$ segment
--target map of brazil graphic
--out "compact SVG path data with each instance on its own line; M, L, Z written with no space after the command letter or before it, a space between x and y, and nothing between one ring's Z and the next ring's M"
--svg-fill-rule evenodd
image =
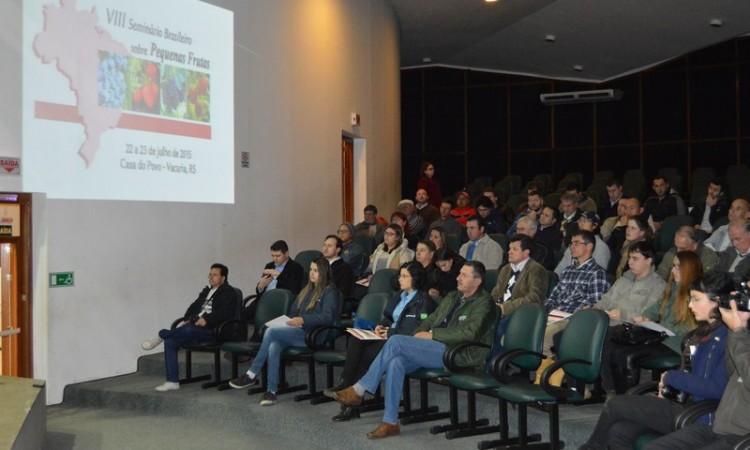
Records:
M190 194L202 181L222 179L218 202L233 202L233 179L233 17L231 12L194 0L163 0L156 3L140 0L30 0L24 3L24 158L29 166L42 169L25 176L24 186L31 190L47 192L51 198L86 198L187 201L208 201L207 194ZM115 183L129 183L132 187L123 193ZM74 181L65 185L66 177Z

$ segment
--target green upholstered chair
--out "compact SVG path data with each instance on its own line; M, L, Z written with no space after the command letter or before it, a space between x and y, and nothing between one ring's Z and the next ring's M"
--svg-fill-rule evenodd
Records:
M553 270L548 270L547 273L548 284L547 291L547 297L549 297L557 283L559 282L559 277L556 272L552 271Z
M185 361L186 367L185 374L185 378L179 380L180 384L186 384L200 381L211 380L212 374L193 376L192 371L192 352L208 352L214 354L213 380L205 382L200 386L204 389L215 387L221 383L221 354L220 347L223 341L238 339L247 339L247 325L235 323L235 320L240 318L242 302L242 291L235 287L235 295L233 300L235 303L235 318L219 323L214 329L215 340L185 344L182 348L185 352ZM171 329L175 328L182 322L188 320L185 316L175 320L171 325Z
M388 301L391 296L386 293L374 293L365 295L359 303L356 313L357 318L367 320L376 324L382 320L384 310ZM342 366L346 360L346 350L324 349L313 352L312 359L317 363L326 365L326 387L330 388L334 386L333 366ZM312 405L327 402L333 399L323 396L322 392L310 399ZM347 330L339 328L340 334L345 334ZM325 328L321 327L319 333Z
M483 287L486 292L490 293L497 283L499 275L499 269L488 269L485 273L483 280Z
M367 291L368 294L379 293L386 293L390 295L395 292L391 283L391 279L399 273L399 269L385 268L374 273L370 281Z
M508 432L507 415L507 403L496 394L500 383L489 371L476 371L460 372L455 366L454 358L464 348L472 344L462 343L447 351L444 358L446 367L455 372L449 379L451 411L450 424L433 426L429 431L433 434L444 432L447 439L480 435L496 432L500 432L502 438L507 439ZM530 382L530 372L538 368L541 362L541 357L534 355L541 352L547 316L544 307L536 304L524 304L515 311L511 318L504 336L503 345L507 352L518 350L530 351L536 353L531 355L522 355L510 362L520 381ZM488 419L476 419L476 393L489 395L499 399L499 413L500 421L498 425L488 426ZM459 422L458 413L457 394L459 390L467 392L467 422ZM493 357L493 362L498 361L502 354Z
M313 353L324 348L334 348L335 339L341 335L339 329L343 300L339 291L337 290L335 321L332 327L315 327L307 332L305 346L296 346L288 347L281 352L279 376L279 387L277 395L308 389L308 393L295 395L294 401L300 401L309 400L317 395L323 394L316 391L316 385L315 362L313 358ZM308 383L295 386L288 386L286 379L286 362L303 362L307 364L308 370ZM261 392L265 392L265 388L251 388L247 394L250 395ZM323 333L319 333L319 328L324 328Z
M662 256L674 246L674 236L678 228L682 226L693 226L693 220L691 216L687 215L673 215L665 218L660 229L659 230L655 244L656 249Z
M497 389L499 396L505 400L518 406L518 432L517 441L504 448L528 448L529 437L527 433L527 407L531 404L542 404L549 414L550 443L534 443L532 448L542 448L559 449L564 445L559 438L559 403L583 403L586 383L595 383L599 377L602 347L610 319L603 311L595 309L586 309L578 312L571 316L568 325L563 333L558 350L558 360L543 371L540 384L517 383L508 374L508 370L513 360L521 355L540 355L534 352L518 351L504 353L497 362L498 369L494 373L502 383ZM575 387L556 387L549 383L550 376L559 369L563 369L567 377L575 382Z
M318 250L304 250L295 255L294 261L300 264L304 271L305 277L303 280L303 286L307 283L307 279L309 272L310 268L310 264L315 260L323 257L323 253Z
M407 379L404 384L403 403L403 409L400 421L403 425L417 423L421 423L429 421L447 419L451 417L451 411L445 411L441 412L437 406L429 404L428 398L429 384L430 383L448 386L450 377L458 370L454 363L453 371L445 367L441 368L422 368L407 374ZM409 381L411 379L419 380L420 398L420 407L414 411L411 407L411 387ZM446 355L452 352L458 353L461 349L471 345L476 346L487 346L479 343L469 342L471 343L459 343L447 349L444 355L444 363L446 360ZM449 361L456 356L448 356ZM471 370L462 367L460 370ZM495 327L499 321L495 320ZM464 347L458 347L464 344Z
M642 369L651 371L652 381L659 381L662 372L669 370L678 368L680 365L680 355L675 354L673 355L669 355L650 358L638 361L635 363Z
M456 235L457 234L446 233L446 246L456 253L458 253L460 249L461 245L461 240L460 236Z
M232 379L237 378L238 376L239 357L245 355L251 356L257 353L260 347L265 326L267 322L280 316L287 314L295 297L291 291L284 289L274 289L269 291L264 292L262 296L258 299L256 295L250 296L245 299L245 308L249 307L249 302L254 301L258 302L254 317L252 319L253 329L253 333L249 340L235 340L223 342L220 347L220 352L227 352L231 354L232 362ZM230 388L227 382L222 382L218 387L219 390L225 390ZM244 323L247 328L247 322L237 319L237 323ZM265 377L262 377L264 383L265 385Z

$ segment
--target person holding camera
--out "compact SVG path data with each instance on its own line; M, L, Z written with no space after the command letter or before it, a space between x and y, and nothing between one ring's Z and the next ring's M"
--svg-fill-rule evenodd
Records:
M722 450L732 448L750 432L750 421L747 416L747 411L750 404L750 388L743 380L750 380L750 309L748 304L750 300L750 292L746 284L738 294L722 298L720 302L720 311L723 321L729 329L724 360L730 371L729 381L718 406L713 424L692 424L651 442L645 449L651 450L683 448Z
M632 395L616 396L606 403L592 434L580 449L588 450L601 449L630 449L638 437L646 433L670 434L675 417L684 408L688 396L694 402L720 399L728 382L724 359L728 328L722 321L718 306L719 298L730 293L734 287L731 278L724 273L710 272L691 284L689 306L698 322L697 328L687 335L683 342L682 363L680 369L667 371L662 374L657 395ZM714 422L714 413L699 418L698 423L709 425ZM669 448L689 448L678 445Z
M158 336L146 340L142 344L143 350L152 350L164 341L165 347L164 355L166 370L166 382L156 387L155 391L163 392L180 389L179 377L178 352L179 348L190 342L205 342L214 340L213 327L225 321L233 318L237 307L237 302L242 300L236 298L235 289L227 282L228 268L222 264L215 263L211 267L208 277L209 285L203 289L196 300L189 306L184 315L185 319L175 329L163 329L159 331Z

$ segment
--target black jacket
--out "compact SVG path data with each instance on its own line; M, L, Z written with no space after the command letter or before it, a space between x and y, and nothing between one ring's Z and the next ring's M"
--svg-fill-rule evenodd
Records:
M205 329L211 329L225 321L235 318L238 311L238 302L242 300L236 298L235 289L227 283L220 285L212 297L212 312L201 316L206 322ZM201 292L198 297L187 309L184 317L191 317L199 314L202 310L208 294L210 291L210 286L206 286Z
M389 337L394 334L411 335L424 319L428 317L435 309L437 305L433 299L425 292L421 291L417 291L415 295L405 307L395 325L393 323L393 313L401 298L401 292L395 293L387 304L384 313L384 318L379 325L390 328L387 333Z
M284 269L277 278L277 284L276 288L290 290L295 296L301 291L303 283L304 271L301 265L290 258L284 267ZM272 262L267 263L264 269L274 269L276 265ZM265 290L259 290L259 286L256 286L256 293L260 296Z

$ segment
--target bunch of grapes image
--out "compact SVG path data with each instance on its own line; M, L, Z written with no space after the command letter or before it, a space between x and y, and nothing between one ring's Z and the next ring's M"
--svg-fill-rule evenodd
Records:
M189 72L188 77L187 111L186 118L188 119L206 122L210 122L210 102L209 75L196 72Z
M160 106L159 65L156 63L135 58L131 58L129 62L127 81L129 95L126 99L126 108L135 111L150 113L159 115Z
M185 118L187 109L186 98L187 70L170 66L165 66L161 82L162 90L162 97L161 112L162 116L178 118Z
M125 74L127 67L127 57L118 54L101 51L99 53L99 62L97 78L98 82L98 104L102 106L119 109L123 107L126 89Z

